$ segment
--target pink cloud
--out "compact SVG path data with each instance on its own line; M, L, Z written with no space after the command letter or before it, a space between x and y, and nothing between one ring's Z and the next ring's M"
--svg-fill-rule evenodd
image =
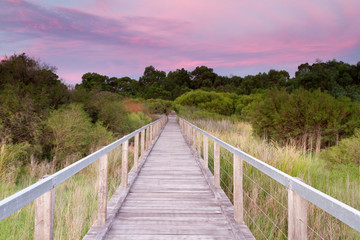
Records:
M7 54L12 53L10 49L27 52L60 69L59 73L66 81L73 82L86 72L97 72L111 76L140 76L147 65L153 65L160 69L168 71L177 68L194 68L199 65L207 65L214 68L226 70L243 69L270 68L283 65L295 69L298 64L320 58L324 59L343 58L347 53L359 51L360 47L359 39L360 31L357 25L360 19L356 9L360 9L360 0L321 0L317 1L307 0L294 2L285 0L261 1L246 0L221 2L200 0L196 1L182 0L165 1L161 0L148 1L142 0L136 1L92 0L94 1L60 2L41 5L23 1L8 1L0 14L4 22L0 27L0 39Z

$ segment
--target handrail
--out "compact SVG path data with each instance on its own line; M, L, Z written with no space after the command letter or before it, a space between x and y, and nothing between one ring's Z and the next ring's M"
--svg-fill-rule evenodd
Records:
M194 129L200 132L219 145L229 151L254 167L265 174L307 200L354 229L360 232L360 211L347 205L332 197L285 173L273 167L227 143L194 125L184 119L179 117L183 121Z
M142 131L164 119L163 117L127 135L91 154L87 156L65 168L51 175L46 178L41 180L18 192L0 201L0 221L31 202L45 193L52 189L91 164L107 153L114 149L141 132Z

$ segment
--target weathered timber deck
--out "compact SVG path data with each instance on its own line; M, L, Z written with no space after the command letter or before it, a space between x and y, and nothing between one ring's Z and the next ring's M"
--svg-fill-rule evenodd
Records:
M113 210L115 204L119 207L116 213L109 217L107 221L112 221L106 224L105 230L95 226L91 229L85 239L209 239L254 239L246 225L237 225L233 219L233 209L231 203L222 190L213 187L213 178L210 172L202 167L202 160L195 155L185 140L175 119L172 116L147 157L140 170L129 179L130 185L127 190L123 189L127 194L118 193L119 203L108 203Z

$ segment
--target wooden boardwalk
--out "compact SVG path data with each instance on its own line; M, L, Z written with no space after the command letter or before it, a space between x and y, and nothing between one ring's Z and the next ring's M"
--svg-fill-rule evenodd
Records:
M174 117L170 117L169 121L153 147L146 160L129 188L128 192L107 230L104 239L227 239L254 239L246 225L237 225L233 219L232 205L221 189L213 188L211 172L203 169L201 160L197 158L185 140ZM90 230L85 239L95 239L95 232L101 229Z

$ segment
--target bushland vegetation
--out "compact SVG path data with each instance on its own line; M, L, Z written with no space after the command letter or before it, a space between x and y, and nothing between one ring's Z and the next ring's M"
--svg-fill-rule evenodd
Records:
M143 101L126 98L122 95L103 89L80 86L75 89L65 85L56 74L56 69L30 57L25 54L9 56L0 62L0 174L1 182L18 183L24 175L29 174L29 167L32 163L51 163L54 169L58 169L73 162L90 153L100 146L106 145L117 138L152 121L149 112Z
M219 76L212 68L200 66L191 71L180 69L166 73L151 66L146 67L142 76L137 80L126 77L110 77L96 73L85 73L76 87L66 86L56 73L56 69L24 54L16 55L1 60L0 67L0 190L2 199L32 183L42 175L52 173L120 137L150 122L153 114L167 114L174 109L181 116L192 121L221 138L289 174L303 178L309 184L357 208L360 203L355 199L359 189L358 171L359 167L360 111L360 63L352 65L334 60L326 62L317 61L313 64L301 64L293 79L285 70L270 70L266 73L244 76ZM92 210L95 206L91 187L80 196L74 196L74 188L81 185L85 189L86 176L90 176L93 170L89 169L59 189L66 197L58 202L67 206L61 217L80 216L81 220L74 218L56 234L62 238L80 238L84 233L71 230L71 225L81 224L85 230L92 224L93 216L72 212L71 203L77 199L87 203ZM261 195L259 187L249 185L249 196L263 203L273 201ZM12 232L27 226L18 226L16 221L6 225L3 220L0 225L1 232ZM326 232L320 222L331 221L320 213L312 220L320 231ZM28 209L18 214L26 222L33 218L30 205ZM274 186L264 177L260 186ZM115 176L109 183L114 190L118 182ZM260 177L256 171L247 170L250 177ZM246 203L253 206L254 216L258 213L253 200ZM332 225L331 232L339 231L339 225ZM285 215L271 213L282 221ZM256 223L268 226L259 217ZM119 156L114 156L114 162L119 165ZM269 225L270 234L276 231ZM280 190L280 199L286 196ZM230 164L225 170L231 173ZM230 180L223 179L231 187ZM275 195L278 188L274 187Z
M219 120L209 119L201 119L190 111L183 114L189 121L224 141L292 176L301 178L304 182L337 199L355 208L360 210L360 201L358 197L360 193L359 168L344 161L329 162L328 153L336 160L338 152L345 151L345 146L353 142L353 138L357 138L357 144L359 140L358 132L352 137L341 141L336 151L330 150L323 151L321 155L305 152L293 143L279 144L275 141L269 141L255 134L250 122L236 121L227 117ZM245 222L250 228L256 239L287 239L287 189L277 182L248 164L244 162L244 194ZM309 204L308 225L308 239L359 239L359 233L312 204ZM231 153L221 148L221 166L220 170L221 186L231 200L233 197L233 157ZM209 141L209 169L213 171L214 150L212 141ZM351 147L349 154L355 157L357 147Z
M65 85L56 74L56 69L30 57L24 54L7 57L0 62L0 199L7 197L35 182L41 177L47 174L51 174L64 167L74 162L128 133L152 121L152 115L142 100L132 99L105 89L80 87L74 88ZM55 239L81 239L93 223L96 217L97 199L96 189L97 170L96 165L92 164L56 188L55 211ZM34 204L30 204L0 222L0 239L32 239L34 227ZM121 154L118 148L110 152L108 192L110 197L119 185L119 175L121 171ZM130 144L130 159L134 147Z
M279 89L284 87L289 93L300 88L311 91L317 90L326 91L335 98L343 96L352 99L360 100L360 62L355 65L348 64L341 61L332 60L327 62L318 61L311 65L307 63L299 65L295 77L291 78L288 72L284 70L276 70L272 69L267 72L250 75L244 77L236 76L221 76L215 73L213 69L205 66L198 66L193 71L188 71L183 68L168 72L168 74L151 66L146 67L142 76L137 80L126 77L111 77L94 73L85 73L82 78L82 83L77 85L76 88L81 86L87 89L97 88L106 91L116 92L124 96L139 97L147 99L153 98L154 99L160 98L166 100L174 100L185 93L194 90L201 89L207 91L235 93L239 95L247 95L261 92L262 90L275 88Z

